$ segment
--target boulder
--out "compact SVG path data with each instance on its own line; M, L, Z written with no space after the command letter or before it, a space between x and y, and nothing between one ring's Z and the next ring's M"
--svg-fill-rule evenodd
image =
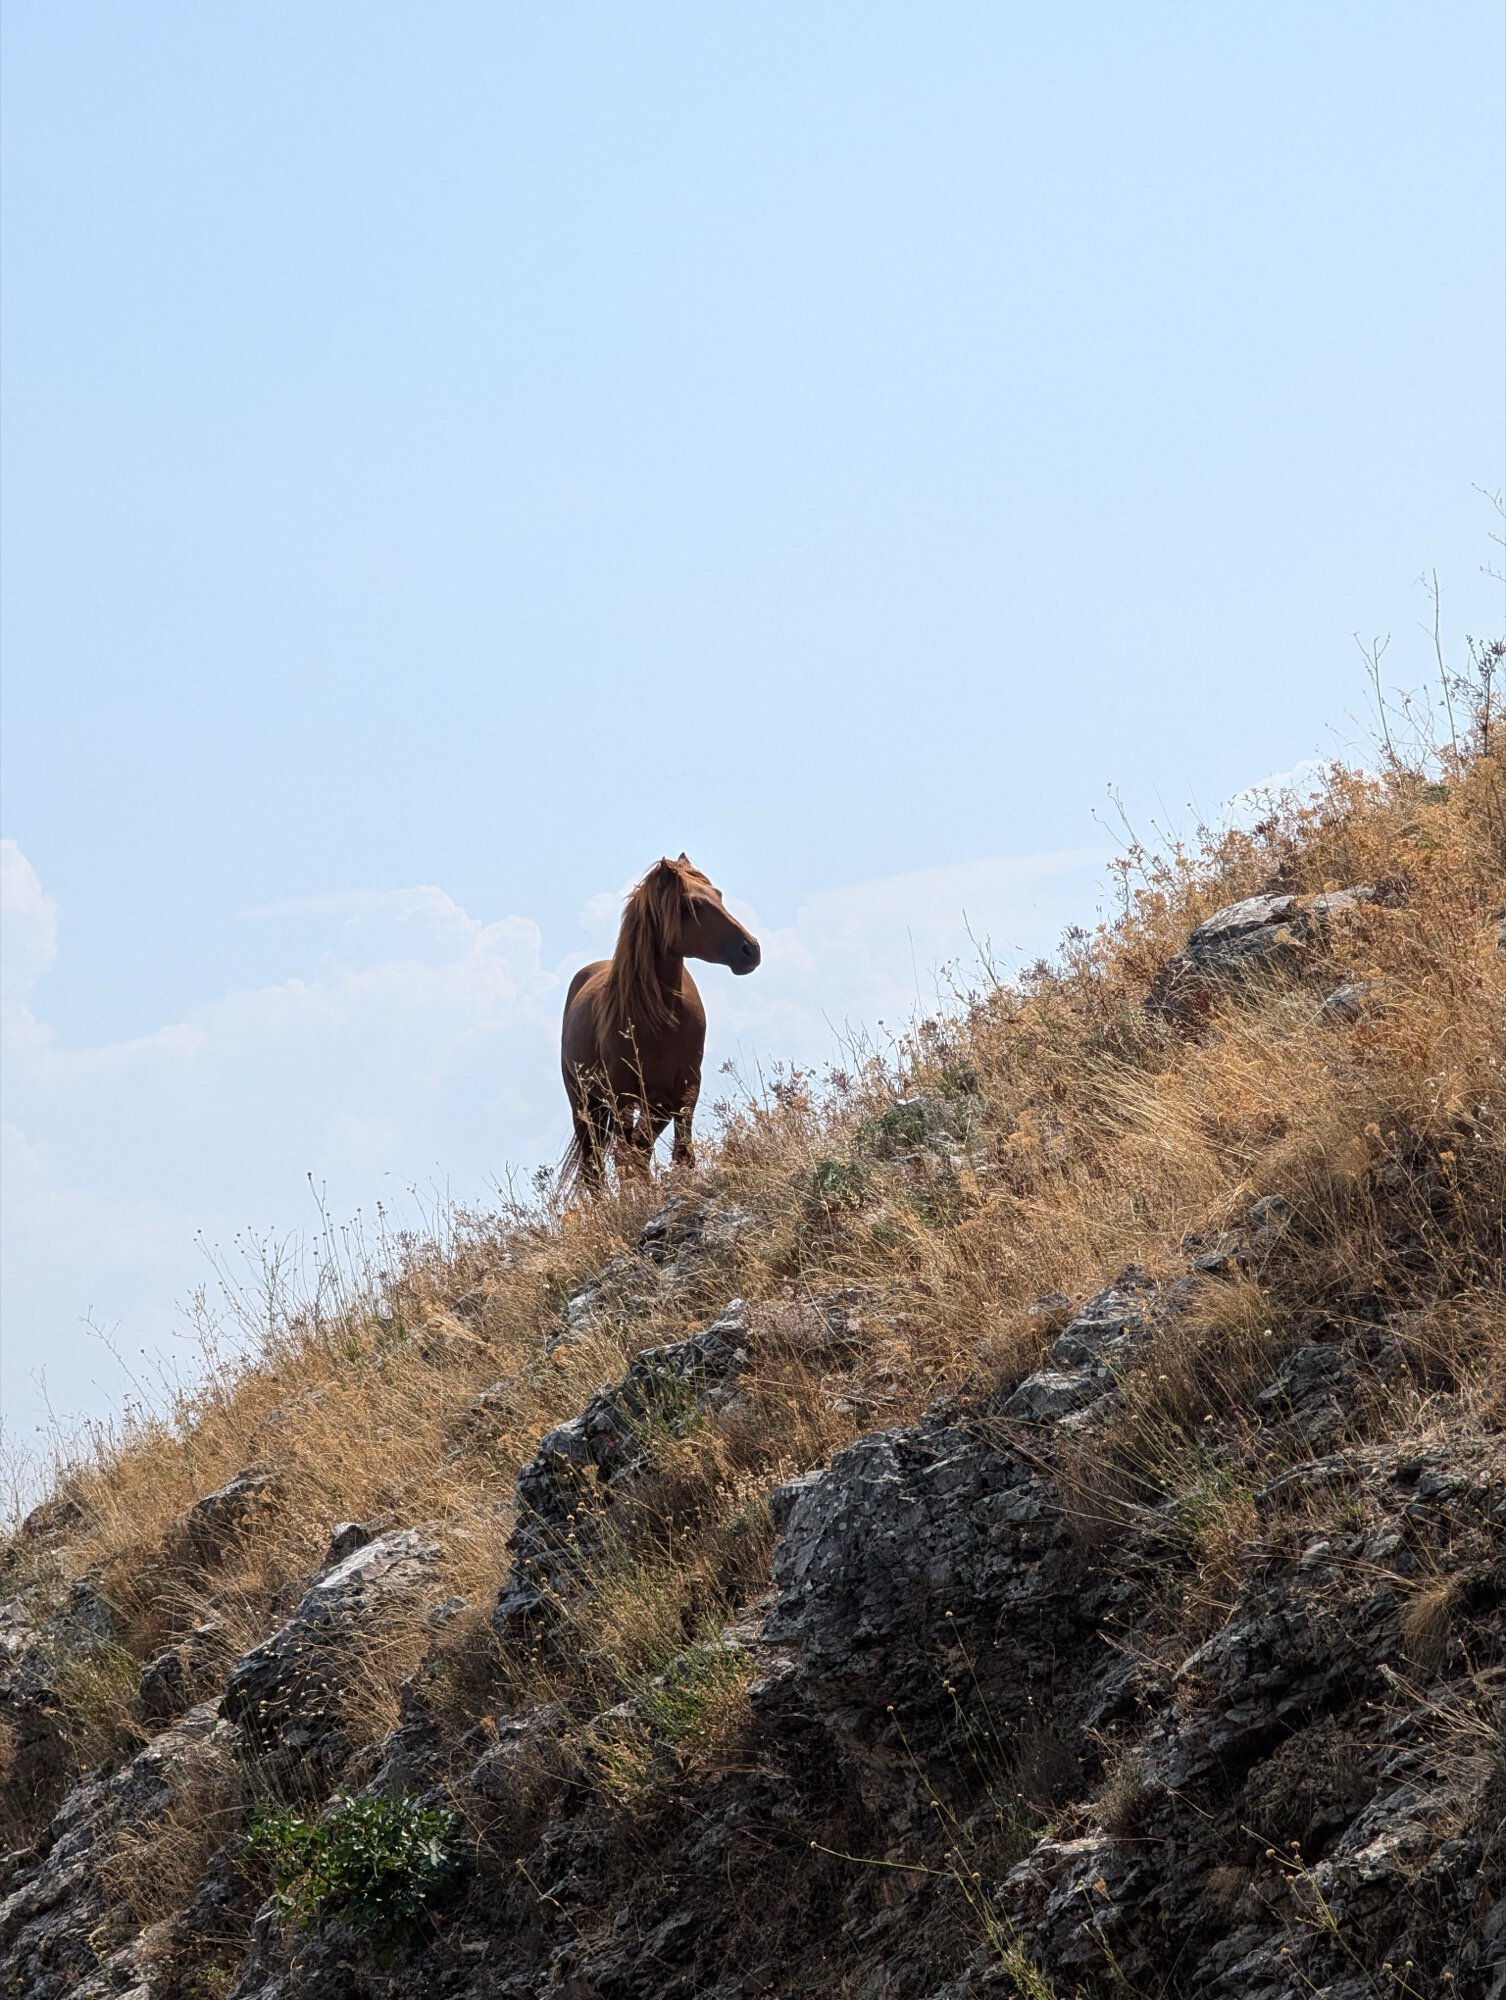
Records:
M788 1353L831 1370L853 1361L869 1348L871 1337L870 1321L873 1305L870 1294L860 1287L851 1286L802 1296L797 1294L761 1305L753 1316L751 1332L762 1354Z
M1117 1378L1146 1345L1159 1318L1176 1308L1180 1287L1157 1288L1142 1271L1130 1266L1113 1285L1095 1295L1069 1319L1047 1349L1047 1364L1022 1381L1003 1405L1005 1416L1036 1423L1054 1422L1100 1408L1106 1413Z
M189 1545L198 1560L209 1565L221 1560L233 1545L269 1516L279 1497L282 1485L277 1475L264 1466L246 1468L195 1502L189 1511L186 1526Z
M143 1716L154 1721L168 1719L207 1699L221 1677L229 1656L224 1623L213 1619L196 1626L187 1635L159 1653L142 1668L139 1680L139 1695Z
M687 1195L673 1195L644 1223L637 1240L637 1254L663 1269L678 1270L696 1259L723 1253L759 1228L756 1218L746 1211L729 1204L693 1198Z
M114 1773L99 1773L78 1782L54 1820L40 1848L0 1906L0 1991L26 1995L28 2000L61 2000L76 1993L135 1992L146 1975L141 1953L119 1943L121 1933L110 1925L112 1895L105 1867L122 1833L144 1832L193 1787L228 1785L233 1769L231 1750L234 1733L206 1702L163 1731ZM115 1970L100 1974L106 1962Z
M1096 1651L1091 1628L1102 1609L1052 1485L1041 1469L1004 1443L938 1409L916 1426L868 1435L836 1455L829 1467L790 1482L773 1493L772 1510L778 1536L773 1559L774 1600L762 1627L762 1642L789 1655L806 1704L832 1719L844 1735L896 1707L916 1743L925 1717L947 1712L947 1688L963 1658L970 1690L987 1699L997 1727L1004 1730L1036 1701L1048 1707L1057 1651L1070 1645L1083 1660ZM764 1694L776 1707L791 1697L787 1684Z
M1352 1026L1366 1016L1372 990L1370 982L1363 980L1345 981L1332 990L1318 1006L1315 1018L1324 1024L1338 1026Z
M321 1568L327 1570L341 1563L353 1552L366 1546L396 1525L389 1516L364 1522L347 1521L339 1523L332 1530Z
M885 1162L912 1161L932 1152L954 1161L964 1156L984 1109L982 1099L974 1095L953 1096L925 1093L896 1101L875 1117L865 1120L859 1132L859 1147L873 1158Z
M632 1251L612 1258L593 1278L567 1298L549 1346L581 1338L599 1328L624 1325L662 1297L713 1268L760 1226L754 1215L728 1203L676 1193L642 1225Z
M69 1715L59 1684L76 1668L102 1656L119 1643L115 1610L87 1578L74 1580L60 1603L48 1601L53 1585L46 1582L0 1607L0 1761L14 1802L25 1802L22 1817L49 1810L68 1768Z
M232 1666L218 1712L239 1727L244 1745L258 1755L291 1767L307 1759L328 1763L346 1749L345 1704L364 1651L399 1623L419 1619L437 1594L439 1549L419 1528L391 1530L358 1547L315 1579L300 1599L290 1621Z
M1251 1203L1240 1226L1205 1237L1197 1234L1185 1238L1181 1246L1194 1271L1207 1275L1228 1275L1259 1268L1280 1244L1292 1221L1292 1209L1283 1196L1265 1195Z
M1321 961L1325 942L1333 923L1378 900L1375 889L1365 884L1308 896L1268 892L1218 909L1191 930L1183 946L1159 970L1145 999L1148 1010L1178 1025L1188 1026L1200 1018L1218 996L1231 996L1303 973Z

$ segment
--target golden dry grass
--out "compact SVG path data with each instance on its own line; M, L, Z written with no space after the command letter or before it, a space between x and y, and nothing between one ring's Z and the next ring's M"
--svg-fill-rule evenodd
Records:
M1506 898L1506 772L1477 716L1474 736L1411 766L1394 758L1378 776L1334 768L1316 799L1275 805L1261 824L1155 860L1133 849L1123 862L1123 914L1015 986L991 986L849 1074L779 1074L757 1100L727 1104L695 1187L756 1217L757 1228L624 1325L548 1350L562 1300L632 1242L666 1189L637 1183L563 1217L548 1205L456 1219L439 1238L331 1253L311 1291L267 1273L256 1347L58 1471L57 1486L79 1509L72 1527L12 1541L6 1593L87 1575L117 1611L133 1667L210 1616L240 1648L280 1623L338 1521L383 1516L426 1525L444 1548L444 1587L472 1604L436 1648L455 1702L480 1714L505 1674L537 1671L493 1660L482 1619L505 1569L513 1480L541 1436L619 1374L631 1351L692 1332L735 1292L765 1308L850 1286L863 1293L867 1337L860 1357L819 1363L770 1342L732 1415L661 1443L625 1548L582 1613L595 1695L633 1697L763 1585L770 1542L766 1493L867 1427L904 1421L947 1385L1008 1386L1036 1363L1051 1321L1031 1304L1054 1292L1080 1301L1132 1261L1160 1278L1186 1269L1185 1238L1236 1224L1257 1196L1281 1195L1294 1213L1277 1271L1208 1286L1128 1381L1110 1466L1085 1467L1078 1497L1084 1526L1149 1487L1181 1491L1201 1575L1194 1622L1226 1603L1249 1522L1248 1492L1198 1460L1198 1428L1236 1425L1252 1390L1304 1327L1361 1325L1384 1311L1412 1358L1405 1380L1378 1390L1374 1421L1423 1428L1445 1407L1499 1420L1506 1351L1506 961L1494 925ZM1363 881L1385 892L1336 923L1312 974L1212 1009L1188 1029L1155 1018L1143 1004L1157 971L1199 919L1234 899L1275 888L1302 894ZM192 1502L251 1463L276 1471L281 1501L215 1564L196 1558L182 1528ZM960 1141L905 1153L879 1143L885 1111L905 1093L967 1107ZM415 1648L394 1645L362 1699L369 1734L386 1727ZM1367 983L1366 1011L1351 1025L1318 1019L1320 994L1349 979ZM113 1727L134 1726L128 1674L105 1700ZM1417 1648L1425 1653L1437 1608L1418 1603ZM484 1427L468 1423L477 1392L494 1388Z

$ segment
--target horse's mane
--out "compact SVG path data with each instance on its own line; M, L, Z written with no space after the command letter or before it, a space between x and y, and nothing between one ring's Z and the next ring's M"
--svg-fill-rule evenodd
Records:
M632 891L626 903L605 989L605 1004L609 1025L619 1033L643 1037L665 1032L679 1022L675 996L664 988L661 967L680 936L682 899L687 890L706 879L690 863L663 859L654 865Z

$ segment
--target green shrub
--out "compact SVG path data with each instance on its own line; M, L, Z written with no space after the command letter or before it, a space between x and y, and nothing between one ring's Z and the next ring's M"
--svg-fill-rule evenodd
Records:
M386 1945L408 1940L430 1928L434 1914L457 1892L463 1865L454 1844L462 1823L455 1814L418 1805L414 1800L366 1796L340 1799L318 1820L308 1820L290 1808L259 1813L247 1838L250 1849L271 1863L280 1908L302 1924L328 1913Z
M818 1159L802 1178L802 1207L807 1220L829 1220L844 1212L860 1211L868 1197L870 1176L865 1166L854 1160L825 1156Z

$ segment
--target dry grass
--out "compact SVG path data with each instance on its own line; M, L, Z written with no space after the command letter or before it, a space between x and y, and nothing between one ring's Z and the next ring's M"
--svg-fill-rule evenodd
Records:
M116 1610L130 1670L208 1617L240 1648L281 1622L339 1520L384 1517L427 1525L444 1548L444 1587L472 1604L434 1645L432 1682L459 1711L483 1715L507 1676L533 1697L572 1692L493 1655L482 1618L505 1568L513 1481L542 1433L619 1375L632 1350L689 1333L736 1291L775 1321L811 1296L851 1286L865 1301L861 1352L819 1359L771 1337L731 1413L660 1441L617 1550L581 1608L574 1688L654 1708L653 1685L764 1585L770 1541L766 1493L870 1425L904 1421L950 1384L1005 1388L1036 1363L1051 1323L1032 1303L1053 1292L1080 1300L1132 1261L1163 1278L1186 1270L1185 1238L1237 1225L1257 1196L1282 1195L1295 1218L1266 1267L1234 1282L1211 1279L1129 1378L1109 1460L1084 1468L1077 1499L1085 1531L1147 1493L1176 1494L1187 1528L1194 1624L1227 1603L1251 1521L1249 1472L1237 1442L1251 1396L1293 1341L1390 1319L1409 1362L1403 1381L1377 1385L1369 1422L1419 1425L1444 1406L1499 1416L1506 1351L1506 966L1493 919L1506 901L1506 779L1487 719L1457 745L1371 776L1336 768L1315 800L1277 804L1261 824L1164 857L1125 856L1122 916L1013 987L992 986L849 1072L779 1074L755 1100L727 1104L696 1189L749 1211L758 1227L633 1319L548 1351L545 1339L569 1293L629 1247L665 1189L637 1183L562 1217L546 1198L492 1217L456 1216L429 1242L326 1235L305 1279L271 1259L236 1299L242 1358L210 1361L193 1386L57 1471L72 1522L11 1544L6 1595L86 1575ZM1385 891L1338 923L1309 973L1173 1027L1143 1005L1155 975L1195 922L1223 903L1275 887L1301 894L1362 881ZM193 1500L253 1462L276 1470L282 1501L214 1565L195 1557L182 1528ZM907 1146L883 1121L899 1096L922 1096L957 1109L948 1137ZM372 1669L363 1727L379 1734L415 1654L403 1643ZM132 1722L129 1672L78 1704L94 1732ZM734 1673L681 1747L724 1743L741 1694ZM1340 1027L1316 1017L1320 994L1350 979L1367 983L1363 1017ZM1418 1604L1415 1645L1425 1655L1440 1608ZM483 1427L469 1421L481 1390L494 1388Z
M201 1881L213 1852L236 1831L241 1816L229 1796L228 1775L216 1761L201 1757L179 1775L176 1789L166 1805L139 1823L117 1831L102 1873L108 1906L102 1934L94 1940L96 1948L112 1949L129 1937L185 1908Z

